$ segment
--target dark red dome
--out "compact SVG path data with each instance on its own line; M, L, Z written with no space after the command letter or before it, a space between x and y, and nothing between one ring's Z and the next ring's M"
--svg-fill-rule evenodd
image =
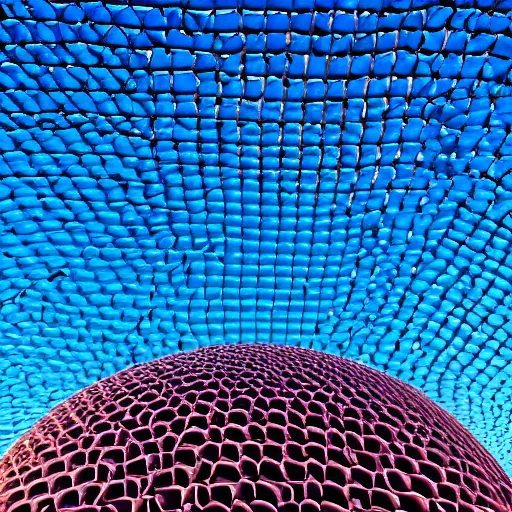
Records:
M172 356L139 365L90 386L51 411L12 447L0 464L0 511L5 512L49 512L68 509L75 512L248 511L314 512L318 511L503 512L512 510L512 483L496 462L462 425L421 393L391 377L345 359L308 350L270 345L223 345Z

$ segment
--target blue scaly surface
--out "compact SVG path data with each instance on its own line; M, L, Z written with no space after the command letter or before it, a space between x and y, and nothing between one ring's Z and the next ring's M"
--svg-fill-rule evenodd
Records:
M511 474L512 308L512 200L511 1L456 1L449 3L426 0L160 0L51 2L44 0L0 0L0 448L4 449L52 406L75 391L136 362L211 344L260 341L305 346L346 356L386 371L420 388L470 428Z

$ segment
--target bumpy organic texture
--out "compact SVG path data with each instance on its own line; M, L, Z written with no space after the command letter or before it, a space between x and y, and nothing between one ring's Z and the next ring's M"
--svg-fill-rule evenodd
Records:
M58 406L15 444L0 464L0 509L6 512L51 512L68 509L83 512L158 512L162 511L313 512L376 511L435 512L512 512L512 485L507 475L464 427L420 392L384 374L342 358L303 349L254 344L211 347L136 366L89 387Z
M459 418L511 471L512 355L512 203L511 0L114 0L92 1L0 0L0 446L4 449L53 405L77 390L130 365L184 349L242 340L311 346L370 364L417 386Z

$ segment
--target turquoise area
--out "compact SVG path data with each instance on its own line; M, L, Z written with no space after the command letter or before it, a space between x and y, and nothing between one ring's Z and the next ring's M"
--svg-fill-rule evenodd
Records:
M442 2L421 0L148 0L63 3L40 0L1 0L0 19L0 453L54 405L85 386L138 362L206 345L244 341L299 345L342 355L384 371L417 387L460 419L512 475L512 338L512 176L511 1L456 1L446 8Z

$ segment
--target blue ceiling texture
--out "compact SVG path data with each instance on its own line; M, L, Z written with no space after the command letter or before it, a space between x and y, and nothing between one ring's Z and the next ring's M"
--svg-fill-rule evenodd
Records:
M419 388L463 422L512 475L512 295L512 102L511 97L512 1L350 0L149 0L86 1L0 0L0 447L2 451L48 409L77 390L134 363L211 344L257 341L302 346L339 354L380 369Z

